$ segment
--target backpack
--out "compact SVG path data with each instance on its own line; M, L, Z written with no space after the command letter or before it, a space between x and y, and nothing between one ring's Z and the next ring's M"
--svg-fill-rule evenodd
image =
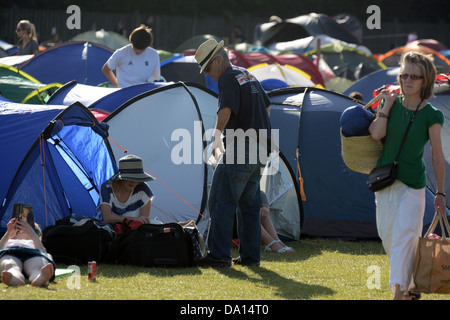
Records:
M110 245L116 234L109 225L96 219L73 215L56 221L55 225L46 227L43 231L43 238L42 242L48 253L51 254L55 263L72 264L84 264L91 261L102 262L106 262L110 260Z

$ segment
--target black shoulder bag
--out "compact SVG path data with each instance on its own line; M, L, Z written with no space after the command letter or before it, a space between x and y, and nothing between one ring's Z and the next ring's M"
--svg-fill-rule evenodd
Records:
M415 117L416 113L423 101L423 99L417 107L414 113L411 118L405 133L402 140L400 147L394 162L383 166L379 167L373 169L368 176L367 183L369 190L374 192L379 191L391 185L395 182L398 172L398 159L402 148L407 136L409 130Z

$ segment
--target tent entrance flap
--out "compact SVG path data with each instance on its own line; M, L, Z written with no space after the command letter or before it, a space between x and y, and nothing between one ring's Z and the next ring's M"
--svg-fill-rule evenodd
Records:
M60 184L58 180L54 179L55 166L47 144L43 143L42 145L36 144L18 171L5 198L6 200L2 212L1 224L2 228L6 226L11 217L12 210L14 203L27 203L33 205L33 210L35 213L35 221L42 227L53 224L56 220L61 219L70 212L66 197L60 191ZM41 161L45 158L45 162Z
M158 180L148 183L155 195L154 206L160 208L160 212L152 211L151 218L157 218L164 222L183 221L193 220L198 221L205 208L206 166L202 159L204 146L203 135L205 130L197 101L184 84L180 83L159 88L140 95L128 101L104 120L109 126L109 134L116 144L111 144L116 159L122 158L124 148L130 153L138 155L143 159L144 164ZM161 213L166 212L171 216Z

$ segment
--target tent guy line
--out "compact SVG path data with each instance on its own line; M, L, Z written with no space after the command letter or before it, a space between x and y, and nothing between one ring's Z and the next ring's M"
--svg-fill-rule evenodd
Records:
M193 206L176 192L165 183L156 175L146 167L144 165L144 168L147 172L153 176L166 187L171 191L184 202L189 206L203 218L208 221L209 224L210 220L203 215ZM122 150L126 154L128 154L128 150L116 142L109 136L108 138ZM153 206L157 209L171 218L175 221L177 221L176 219L166 212L156 206L152 203L152 207Z

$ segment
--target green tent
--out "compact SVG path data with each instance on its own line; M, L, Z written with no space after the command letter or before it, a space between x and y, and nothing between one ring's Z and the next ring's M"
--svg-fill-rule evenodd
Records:
M358 49L340 42L320 46L320 49L315 49L305 53L304 55L311 58L319 53L331 69L332 69L336 76L344 78L352 81L356 81L365 76L375 71L386 69L386 66L374 57Z
M63 85L58 83L47 84L43 84L28 74L11 66L0 64L0 95L16 103L39 104L44 104L53 92Z
M170 51L161 50L157 50L158 54L159 54L160 62L161 63L176 56L180 56L180 54L176 53L168 52Z
M173 52L180 53L191 50L197 50L198 47L204 42L209 39L215 39L219 43L222 39L216 36L207 34L205 35L199 35L189 39L179 45Z
M120 34L113 31L106 31L103 29L96 31L88 31L77 35L69 41L80 41L97 43L107 47L114 51L127 45L130 43L128 38Z

